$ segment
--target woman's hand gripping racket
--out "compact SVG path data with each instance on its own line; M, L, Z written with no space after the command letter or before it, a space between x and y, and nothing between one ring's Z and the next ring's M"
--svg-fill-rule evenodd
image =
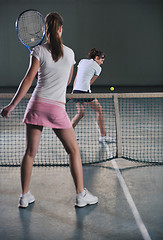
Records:
M46 24L44 18L38 11L34 10L26 10L20 14L16 22L16 31L19 39L23 45L27 48L30 53L32 49L32 48L42 43L43 40L45 35L46 29ZM14 106L9 104L9 105L3 108L0 114L4 117L8 118L9 113L14 109Z
M16 27L16 31L19 39L23 45L27 48L30 53L32 49L32 48L36 46L41 44L44 38L46 30L46 24L43 16L37 10L33 10L29 9L31 10L27 10L21 13L18 18L15 25Z

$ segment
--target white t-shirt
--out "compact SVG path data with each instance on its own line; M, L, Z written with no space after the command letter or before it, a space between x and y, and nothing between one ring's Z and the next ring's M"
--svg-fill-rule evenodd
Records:
M56 63L52 58L52 56L47 43L46 43L41 46L36 46L33 50L31 54L31 55L35 57L39 60L40 64L40 67L38 71L38 79L37 84L32 95L33 97L37 97L54 101L57 101L65 103L66 101L65 97L66 95L66 90L68 81L70 74L71 68L75 63L74 54L73 50L64 45L63 46L63 50L64 54L63 58L61 57Z
M93 76L95 75L99 76L101 71L101 67L92 59L83 59L79 62L78 66L78 70L76 78L76 82L73 90L89 91L90 93L90 82Z

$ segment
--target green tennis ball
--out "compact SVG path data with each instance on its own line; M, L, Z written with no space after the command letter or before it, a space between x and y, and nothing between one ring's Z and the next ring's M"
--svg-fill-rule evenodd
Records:
M111 89L109 90L114 91L114 87L113 86L109 88Z

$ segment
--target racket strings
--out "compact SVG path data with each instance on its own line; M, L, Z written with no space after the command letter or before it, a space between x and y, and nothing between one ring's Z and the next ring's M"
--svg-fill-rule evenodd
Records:
M30 47L32 47L38 45L42 39L45 32L45 23L43 18L38 12L32 11L28 11L21 15L18 22L18 29L19 37L23 43Z

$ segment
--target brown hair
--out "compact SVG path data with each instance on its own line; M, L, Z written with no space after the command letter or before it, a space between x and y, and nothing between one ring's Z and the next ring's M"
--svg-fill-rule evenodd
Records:
M46 34L50 41L49 43L49 47L52 55L52 57L55 62L59 60L59 58L63 57L63 49L62 40L58 33L59 27L62 26L63 26L63 19L58 13L54 12L55 13L49 13L46 17Z
M90 59L95 59L96 56L100 57L98 58L103 58L101 57L105 58L105 54L101 51L100 51L95 48L91 49L88 53L88 54L87 58Z

